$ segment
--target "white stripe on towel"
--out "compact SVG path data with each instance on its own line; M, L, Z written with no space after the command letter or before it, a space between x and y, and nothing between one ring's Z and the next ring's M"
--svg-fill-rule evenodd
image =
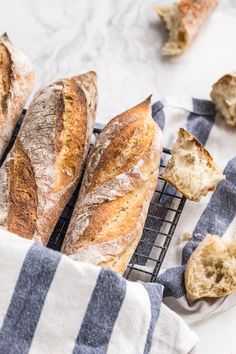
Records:
M0 327L2 327L3 322L4 318L9 306L21 269L25 256L32 245L29 241L10 233L1 228L0 247L0 292L1 296L0 305ZM6 236L8 241L6 243ZM17 254L15 253L17 249Z
M126 295L113 329L108 348L107 354L121 353L124 354L139 354L143 353L151 319L151 313L150 302L147 291L145 289L142 284L131 282L127 282ZM122 342L119 338L123 338ZM130 320L126 321L128 317Z
M64 353L69 354L73 352L75 341L78 335L88 304L99 274L100 268L89 265L77 263L64 256L59 264L44 305L31 347L29 354L60 354ZM55 342L55 335L49 335L54 323L57 329L57 339Z

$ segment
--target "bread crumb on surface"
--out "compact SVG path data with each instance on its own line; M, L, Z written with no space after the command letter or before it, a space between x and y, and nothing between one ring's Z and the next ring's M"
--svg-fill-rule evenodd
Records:
M236 126L236 71L225 75L222 77L213 85L211 93L211 97L216 106L216 108L222 118L224 118L227 125L232 126L230 127Z
M172 148L172 156L162 174L162 177L175 187L188 199L194 201L198 201L210 191L214 191L218 183L224 179L225 177L213 160L212 156L209 153L204 147L193 135L182 128L179 128L178 137L176 142Z
M184 232L180 237L180 243L186 241L190 240L190 239L192 235L192 233L188 232Z
M236 291L236 241L235 239L229 242L224 242L220 236L207 234L204 239L190 257L185 270L185 284L187 296L187 299L191 302L201 298L210 297L220 297L225 296L235 291Z

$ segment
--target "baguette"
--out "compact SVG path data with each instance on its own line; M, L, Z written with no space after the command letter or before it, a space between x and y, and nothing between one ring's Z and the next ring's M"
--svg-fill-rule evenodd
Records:
M100 134L93 148L89 157L81 189L63 245L62 252L68 255L73 259L94 264L123 273L141 237L150 201L152 197L157 183L160 159L162 148L162 134L158 126L153 120L150 114L151 103L149 98L144 102L112 119Z
M225 119L226 124L231 127L236 126L236 71L231 73L227 74L222 77L213 85L211 93L211 97L216 106L217 111L220 113L221 117Z
M175 187L188 199L197 202L210 191L214 191L219 182L225 179L225 177L216 164L210 154L205 148L193 135L182 128L179 128L178 137L176 142L172 148L172 156L165 169L162 175L163 178Z
M88 150L94 124L97 102L96 73L90 72L83 75L57 81L41 90L35 95L25 117L24 121L14 145L0 170L0 226L23 237L37 240L46 245L57 221L62 211L74 190L79 179Z
M155 8L156 13L160 16L170 34L170 38L163 48L163 54L172 56L173 55L178 55L186 51L198 33L203 24L205 23L217 5L219 0L178 0L175 4L171 5L156 5Z
M187 298L190 303L198 299L206 297L213 297L213 298L225 296L236 291L236 240L229 242L224 242L218 235L210 235L208 234L193 253L189 259L185 271L185 283Z
M9 142L17 121L24 107L26 100L31 92L31 91L35 77L33 66L27 57L20 51L13 46L6 33L0 37L0 157L1 159Z

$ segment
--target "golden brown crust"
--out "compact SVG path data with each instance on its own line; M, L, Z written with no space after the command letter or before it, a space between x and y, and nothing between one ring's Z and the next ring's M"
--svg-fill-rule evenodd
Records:
M34 172L30 160L24 150L18 138L15 143L14 150L15 159L9 160L9 206L7 220L7 229L12 232L23 236L27 238L31 239L34 234L37 216L37 185L36 187Z
M87 119L86 98L84 93L78 85L75 79L64 80L63 85L63 96L64 108L62 114L58 118L57 122L56 153L57 154L56 163L57 176L55 186L55 191L59 191L72 182L80 169L83 158L86 139Z
M4 116L7 112L7 100L10 92L11 82L11 72L12 64L11 57L9 51L3 43L0 43L0 107L1 113L0 117L2 121L3 120ZM3 122L0 122L0 126L2 126Z
M101 133L90 154L79 196L63 246L63 252L75 259L89 262L121 272L125 271L128 262L141 236L149 203L155 189L157 180L160 156L162 147L161 133L159 128L150 116L150 98L139 105L125 112L111 120Z
M0 37L0 156L1 158L7 145L11 137L13 130L22 110L23 110L25 102L31 91L35 76L32 65L27 57L12 45L6 33Z
M177 55L182 53L186 51L198 33L200 29L209 17L217 5L219 0L178 0L175 4L170 6L168 4L167 6L157 5L155 9L157 13L165 24L167 28L170 32L170 40L166 44L163 49L163 54L170 55Z
M83 165L87 154L95 120L97 100L96 77L93 72L67 79L63 79L52 84L39 91L35 96L27 112L16 142L0 170L0 181L2 185L0 203L0 226L13 230L22 236L37 239L46 245L57 221L63 209L67 203L77 184L81 174ZM37 200L36 221L32 227L33 223L29 216L30 211L35 216L35 196L30 192L31 198L28 203L33 205L32 209L21 208L25 201L25 190L31 191L32 187L35 191ZM27 172L27 168L32 170L33 179L26 179L22 171ZM17 217L13 218L10 216L15 212ZM10 183L10 189L5 186ZM22 180L18 173L22 174ZM23 225L19 229L17 225Z

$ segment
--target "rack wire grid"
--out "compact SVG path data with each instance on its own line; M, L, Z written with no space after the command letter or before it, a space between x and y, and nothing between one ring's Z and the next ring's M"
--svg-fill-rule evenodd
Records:
M131 260L123 276L130 280L141 280L151 282L155 281L163 263L185 204L185 198L173 187L166 182L163 178L159 176L157 186L149 208L142 236ZM55 227L48 244L49 248L60 251L70 220L79 191L81 183L81 180L70 200L64 209ZM24 110L18 122L14 131L10 142L0 163L1 166L7 155L13 145L20 128L26 110ZM160 167L160 173L164 169L171 154L170 150L164 147ZM100 133L102 126L98 125L94 130L92 143L94 143L98 134Z

